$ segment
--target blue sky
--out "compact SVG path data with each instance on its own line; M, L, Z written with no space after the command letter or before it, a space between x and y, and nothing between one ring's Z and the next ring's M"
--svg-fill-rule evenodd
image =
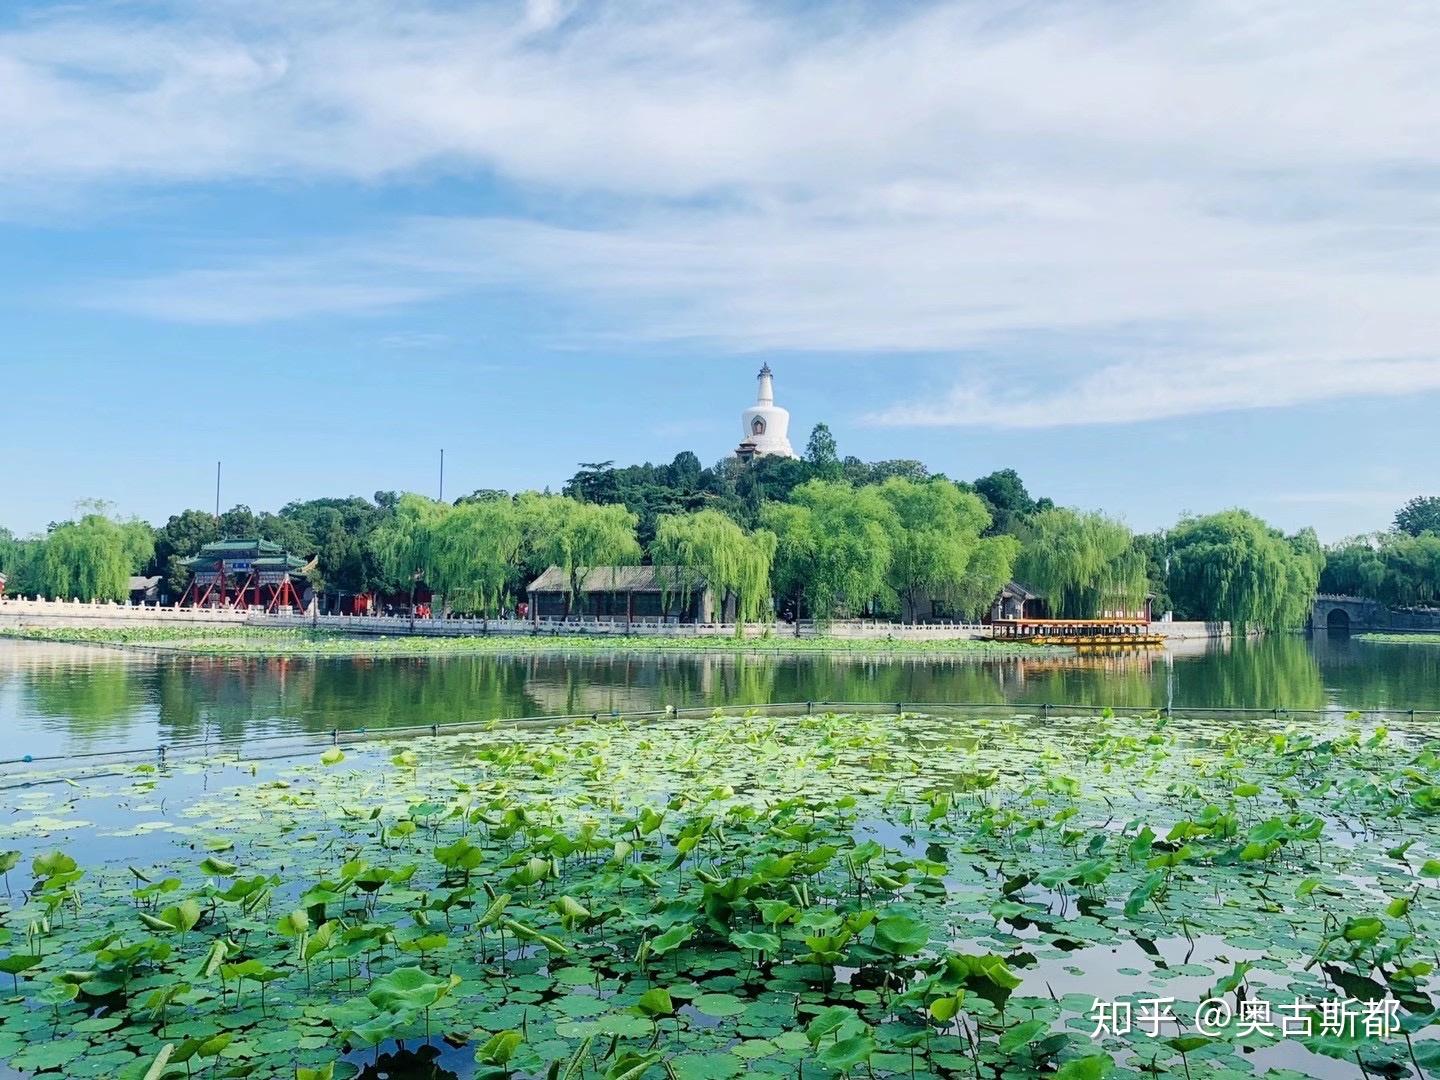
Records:
M770 361L798 443L823 418L847 454L918 458L959 479L1012 465L1037 494L1114 513L1145 530L1189 513L1245 504L1289 530L1312 523L1326 539L1382 527L1405 497L1437 491L1440 297L1440 8L1399 3L1363 15L1338 0L1190 3L706 4L277 0L111 3L6 5L0 27L0 524L29 532L94 496L152 520L211 501L215 459L225 460L224 501L272 509L292 498L396 488L432 491L441 446L451 495L477 487L558 487L581 460L665 460L685 448L712 462L733 448L759 363Z

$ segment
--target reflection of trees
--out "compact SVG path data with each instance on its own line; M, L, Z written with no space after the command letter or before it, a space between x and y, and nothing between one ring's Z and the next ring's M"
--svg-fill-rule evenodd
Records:
M1335 697L1337 703L1356 708L1433 709L1440 708L1437 691L1440 686L1440 646L1410 643L1372 643L1348 637L1334 638L1318 632L1313 639L1314 654L1325 672L1328 684L1338 688Z
M13 670L23 735L27 711L40 718L39 726L96 742L159 742L274 732L306 732L486 721L493 718L617 711L626 715L670 705L689 708L788 701L956 702L1145 707L1163 706L1172 687L1176 707L1322 708L1329 702L1358 707L1434 707L1440 682L1440 647L1325 642L1278 634L1264 639L1215 642L1181 651L988 659L849 654L597 653L405 658L245 658L153 657L92 650L27 655L24 665L0 651L0 669ZM141 730L152 715L159 731Z
M1237 638L1212 651L1199 663L1176 663L1175 668L1175 702L1177 706L1315 709L1325 706L1325 684L1320 667L1302 635L1275 634L1257 638Z
M22 707L47 721L46 726L88 741L103 738L111 738L130 729L143 712L146 702L145 683L129 657L109 650L91 649L68 651L47 645L32 650L23 645L6 651L6 667L13 669Z

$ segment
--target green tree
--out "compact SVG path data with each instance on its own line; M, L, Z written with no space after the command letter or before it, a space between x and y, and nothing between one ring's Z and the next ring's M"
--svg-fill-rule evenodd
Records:
M967 616L988 603L1009 578L1017 546L1012 537L981 538L992 519L981 498L941 479L918 483L896 477L887 480L877 489L893 511L892 553L886 574L886 584L902 606L902 615L915 620L919 605L926 599L959 604Z
M1016 577L1045 596L1053 616L1064 618L1091 618L1106 610L1133 609L1141 605L1146 591L1145 556L1134 546L1129 528L1099 513L1052 507L1037 511L1021 531L1021 551L1016 564Z
M1235 628L1290 629L1303 626L1317 588L1324 557L1313 533L1307 530L1289 538L1251 513L1239 509L1182 520L1170 534L1171 569L1169 583L1176 611L1187 618L1229 621Z
M707 583L721 610L705 613L711 621L717 621L728 597L736 600L736 619L740 623L765 619L770 615L770 577L777 544L775 534L763 529L749 533L719 511L706 510L695 513L660 517L651 560L658 566L676 567L676 576L668 587L687 601L696 589Z
M1352 538L1329 548L1320 581L1321 591L1369 598L1391 606L1406 607L1440 603L1440 534L1395 532Z
M416 585L423 579L429 584L436 567L440 519L449 506L418 495L407 493L400 496L392 512L370 537L370 545L380 572L391 589L409 589L412 610Z
M41 569L44 541L38 538L18 538L8 529L0 528L0 571L6 575L5 594L12 596L34 596L44 591L44 583Z
M163 576L172 595L179 598L189 582L190 572L184 561L194 556L203 545L219 539L216 520L212 513L191 509L170 517L164 525L156 531L154 551L149 567L149 573Z
M703 470L700 460L694 452L687 450L677 454L669 467L669 480L672 486L684 492L693 492L700 484Z
M550 565L559 567L569 583L567 614L578 606L583 607L585 574L590 568L611 565L630 565L640 562L641 549L636 537L637 515L622 505L599 505L581 502L568 496L526 493L516 498L523 547L528 565L537 570Z
M293 554L316 558L319 576L328 588L355 593L367 592L381 584L381 574L369 543L370 534L387 518L388 511L377 503L358 496L342 498L323 498L287 503L276 516L262 515L261 526L264 538L280 544Z
M859 615L885 590L896 526L893 509L875 487L856 488L842 481L812 480L794 489L790 504L770 503L762 510L762 523L778 537L774 575L778 593L793 600L798 614L803 605L816 620L827 621L842 611Z
M467 502L441 511L435 520L435 549L432 556L434 580L430 585L443 593L452 606L488 614L494 613L506 600L518 559L523 534L519 512L509 498Z
M838 479L843 475L836 441L827 424L819 421L813 428L809 436L803 458L810 465L816 477L826 479Z
M1426 533L1440 533L1440 496L1418 496L1409 500L1395 515L1394 526L1398 530L1416 537Z
M260 519L247 505L238 504L221 514L218 525L218 539L254 539L260 537Z
M40 592L59 599L104 600L122 601L128 598L129 578L145 566L154 554L154 532L144 521L113 519L103 503L81 504L87 511L78 520L59 523L51 529L44 542L39 565Z
M1156 612L1173 611L1174 603L1169 593L1168 574L1168 563L1170 551L1169 534L1162 531L1136 535L1134 539L1135 548L1145 557L1148 589L1153 596L1153 607Z
M992 517L992 532L1018 534L1029 519L1038 512L1054 507L1048 498L1037 500L1031 497L1023 481L1014 469L1002 469L978 479L971 485L989 507Z

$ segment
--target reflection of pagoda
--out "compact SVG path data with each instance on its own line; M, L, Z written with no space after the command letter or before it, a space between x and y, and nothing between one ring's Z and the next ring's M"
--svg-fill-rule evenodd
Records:
M299 611L303 606L296 578L312 565L286 552L276 543L259 539L251 540L230 539L205 545L196 556L184 563L192 576L180 602L181 606L210 607L230 607L241 610L257 607L269 612L288 607Z
M774 404L773 374L767 362L758 373L758 386L756 403L742 412L742 424L745 437L736 450L737 456L746 461L758 456L797 457L788 439L789 412Z

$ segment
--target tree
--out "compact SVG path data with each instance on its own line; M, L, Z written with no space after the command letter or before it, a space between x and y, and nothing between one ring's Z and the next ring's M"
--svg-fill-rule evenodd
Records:
M902 615L916 620L919 605L926 599L960 603L967 615L988 604L1009 577L1017 546L1011 537L981 539L992 518L981 499L943 479L920 483L896 477L886 481L877 489L893 511L892 551L885 582L902 605ZM972 575L980 577L978 582L971 582Z
M1153 595L1153 609L1158 612L1171 611L1175 606L1169 592L1167 567L1170 551L1168 534L1163 531L1135 535L1134 542L1136 549L1143 554L1146 564L1147 588Z
M1170 534L1171 567L1169 583L1176 610L1186 617L1213 621L1228 620L1235 628L1290 629L1303 626L1317 588L1324 557L1312 531L1307 530L1289 538L1251 513L1239 509L1182 520Z
M345 592L365 593L381 584L382 575L369 543L370 536L392 511L359 495L343 498L322 498L288 503L275 515L261 515L262 537L279 544L292 554L314 557L318 566L318 575L326 587Z
M977 479L972 486L989 507L993 518L992 532L1018 534L1027 520L1040 511L1053 508L1053 504L1047 499L1036 500L1031 497L1023 481L1014 469L1003 469Z
M1417 497L1409 500L1395 515L1394 526L1397 530L1413 536L1419 536L1426 533L1440 533L1440 496Z
M767 501L789 502L796 489L812 478L813 468L803 460L774 455L763 455L744 463L739 463L735 484L736 491L743 505L740 522L750 528L759 523L761 511Z
M700 460L694 452L686 450L677 454L669 467L669 481L672 486L684 492L693 492L700 484L703 471Z
M148 569L150 573L164 576L170 593L177 597L183 593L189 581L190 573L185 563L205 545L219 539L215 517L208 512L192 509L170 517L164 526L156 531L154 550Z
M445 505L418 495L407 493L400 496L392 512L370 537L370 547L382 575L391 588L409 589L412 611L416 584L423 579L428 580L435 571L440 519Z
M260 526L259 519L247 505L238 504L220 515L218 527L218 539L254 539L260 537Z
M148 563L154 552L154 533L146 522L135 520L120 521L110 517L106 505L96 502L81 505L88 511L79 520L60 523L53 527L44 541L39 562L39 590L58 599L106 600L121 601L129 597L129 579Z
M1063 618L1092 618L1104 610L1133 609L1141 605L1146 590L1145 555L1134 546L1131 531L1121 523L1097 513L1054 507L1038 511L1023 528L1015 576L1046 597L1053 615Z
M568 496L526 493L516 498L524 553L532 567L539 569L552 565L559 567L568 581L567 615L577 606L583 607L585 574L589 569L609 565L627 565L640 562L641 549L636 537L637 515L621 505L598 505L580 502Z
M38 538L17 538L8 529L0 528L0 571L6 575L5 592L12 596L36 595L45 591L41 569L44 541Z
M762 509L762 523L776 535L775 579L778 593L795 601L797 616L802 603L816 620L826 621L842 610L859 613L885 590L895 528L894 512L875 487L856 488L842 481L812 480L794 489L790 504L769 503Z
M767 530L748 532L719 511L705 510L697 513L661 516L651 557L656 566L676 567L675 579L668 586L688 603L689 595L706 583L723 609L726 598L735 597L738 624L765 618L770 614L770 577L777 544L775 535ZM705 613L714 622L718 613L714 611Z
M523 537L519 513L509 498L467 502L443 511L437 516L432 587L442 592L453 606L488 614L499 608L506 599Z
M836 441L827 424L820 422L814 426L809 436L803 458L812 468L816 476L827 479L839 479L842 474Z
M1320 581L1321 591L1364 597L1397 607L1440 604L1440 534L1426 533L1414 536L1402 531L1351 538L1328 549Z

